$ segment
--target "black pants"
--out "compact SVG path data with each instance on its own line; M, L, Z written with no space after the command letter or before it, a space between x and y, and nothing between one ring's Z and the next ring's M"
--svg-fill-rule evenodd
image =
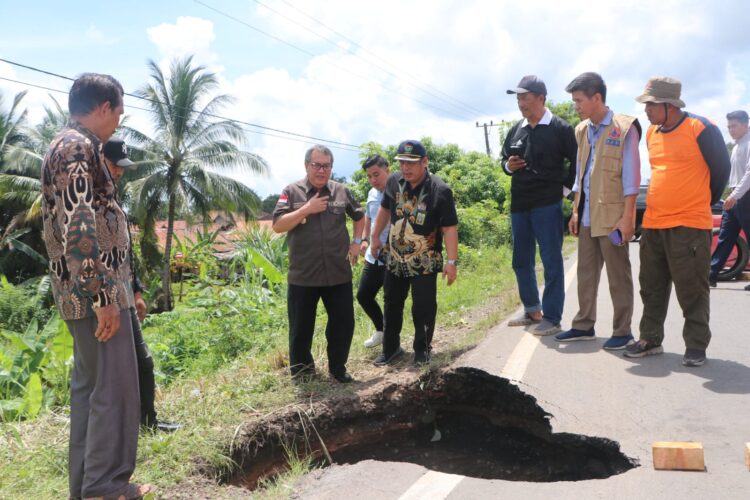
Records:
M407 278L398 277L390 272L386 272L384 283L385 328L384 333L383 352L387 357L393 354L400 346L400 335L402 327L404 304L410 289L412 290L412 316L415 332L413 347L415 352L427 352L431 350L431 343L434 331L437 308L436 292L437 274L423 275Z
M303 370L314 370L314 362L311 352L318 300L322 300L328 316L325 333L327 342L327 354L330 374L340 375L346 372L346 364L353 335L354 327L353 287L351 281L338 285L323 287L308 287L288 284L289 351L291 375L295 375Z
M154 403L155 399L155 388L154 363L147 345L144 340L139 319L135 307L130 307L130 313L138 367L139 388L140 392L141 420L141 425L148 426L156 425L157 419Z
M377 293L383 287L385 272L385 266L377 263L373 264L365 262L362 274L360 280L357 293L357 301L373 323L376 331L383 331L383 326L384 322L382 310L376 300Z

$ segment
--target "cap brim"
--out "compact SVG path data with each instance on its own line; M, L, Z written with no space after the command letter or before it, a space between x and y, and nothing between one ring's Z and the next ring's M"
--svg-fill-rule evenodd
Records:
M116 166L121 167L128 167L134 165L134 162L127 158L124 158L114 163Z
M506 90L506 93L509 94L522 94L530 92L529 90L522 88L517 88L515 89L510 89Z
M400 161L409 161L413 162L420 161L423 157L416 155L400 154L395 156L395 160Z

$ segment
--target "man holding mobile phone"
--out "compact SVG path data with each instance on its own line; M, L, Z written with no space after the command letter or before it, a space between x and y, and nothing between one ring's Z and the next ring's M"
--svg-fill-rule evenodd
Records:
M578 237L578 265L577 269L579 310L572 323L572 328L555 336L559 343L595 339L597 296L602 267L605 263L614 312L612 337L604 343L603 348L609 350L623 349L634 342L631 329L634 301L634 292L628 244L635 230L635 204L640 182L640 159L638 147L641 131L640 123L633 117L612 112L606 104L606 85L599 73L587 72L576 77L565 89L571 94L577 112L583 120L575 129L578 146L573 211L569 224L570 233Z

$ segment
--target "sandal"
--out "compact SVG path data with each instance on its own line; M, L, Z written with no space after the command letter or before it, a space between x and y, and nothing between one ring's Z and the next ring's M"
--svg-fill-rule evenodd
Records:
M152 492L153 485L130 483L118 492L98 497L90 497L83 500L140 500L147 494Z

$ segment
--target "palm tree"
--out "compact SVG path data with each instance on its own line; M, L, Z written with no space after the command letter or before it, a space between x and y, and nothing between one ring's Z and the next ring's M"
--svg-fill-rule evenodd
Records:
M27 93L27 91L22 91L14 96L10 109L6 112L0 111L0 163L2 165L7 148L12 145L23 141L22 127L27 115L27 110L17 113L19 105ZM3 101L3 96L0 91L0 107L2 107Z
M172 61L167 76L154 61L149 61L152 81L137 91L137 96L147 99L156 132L153 138L129 127L122 127L123 132L144 154L144 160L137 162L133 174L137 179L127 184L125 190L144 235L153 234L157 215L167 207L167 230L162 275L162 284L165 295L165 309L169 310L172 306L170 287L170 263L175 214L193 212L207 219L209 210L220 209L249 216L259 208L260 201L255 193L243 183L222 175L216 171L237 168L249 173L266 173L267 163L258 155L239 149L246 139L241 127L233 121L215 118L218 110L233 101L228 95L210 96L218 86L217 77L202 66L193 66L192 57Z

